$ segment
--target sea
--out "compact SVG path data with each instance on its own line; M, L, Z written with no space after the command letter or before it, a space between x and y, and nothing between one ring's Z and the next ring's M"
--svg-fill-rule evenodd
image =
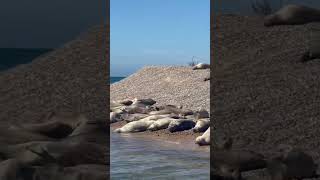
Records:
M125 78L126 77L110 77L110 82L111 84L119 81Z
M188 148L183 144L179 144L172 142L165 142L161 140L157 140L134 135L135 134L120 134L111 132L110 137L110 161L111 165L110 170L110 178L113 180L150 180L148 179L160 180L164 179L173 180L206 180L210 179L210 155L209 151L202 150L195 148ZM124 79L124 77L111 77L110 82L114 83Z
M47 53L51 51L53 49L43 48L0 48L0 71L3 71L14 67L20 64L24 64L32 62L34 59Z

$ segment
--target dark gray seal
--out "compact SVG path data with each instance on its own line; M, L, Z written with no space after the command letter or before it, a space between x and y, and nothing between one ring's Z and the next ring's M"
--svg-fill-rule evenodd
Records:
M187 119L175 119L171 121L167 129L169 130L167 131L173 132L182 131L191 129L195 126L195 122L191 120Z
M265 168L266 166L266 162L264 156L260 154L256 153L252 151L238 150L232 150L224 151L226 150L218 151L219 150L213 152L212 155L212 166L216 171L217 174L223 177L237 179L241 179L241 173L247 171L255 170Z

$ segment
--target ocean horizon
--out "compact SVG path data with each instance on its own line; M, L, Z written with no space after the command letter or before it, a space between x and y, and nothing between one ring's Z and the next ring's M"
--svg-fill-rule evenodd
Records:
M121 80L125 78L126 77L110 77L110 83L112 84Z
M53 50L54 49L44 48L0 48L0 60L1 58L0 67L0 71L9 70L7 69L13 68L18 65L23 64L29 63L31 62L38 57L47 53Z

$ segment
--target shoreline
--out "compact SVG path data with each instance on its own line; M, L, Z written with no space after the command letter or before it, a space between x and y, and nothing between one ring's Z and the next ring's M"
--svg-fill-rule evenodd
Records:
M194 70L193 67L187 66L168 66L154 65L152 66L146 66L140 69L136 72L116 82L113 82L110 87L110 102L115 102L125 100L141 99L148 98L154 100L155 107L171 105L177 107L181 106L185 110L189 110L195 112L201 109L209 112L209 81L204 80L210 75L210 69L204 69ZM159 141L168 145L173 144L176 149L180 147L183 149L210 152L210 146L199 146L196 142L196 138L203 135L205 132L195 133L191 129L172 133L165 129L154 131L147 131L131 133L126 133L125 136L130 136ZM110 132L127 124L125 121L121 120L110 124ZM130 113L131 115L138 112ZM131 105L123 105L128 107Z
M158 141L161 145L170 147L174 147L174 149L181 149L195 151L200 151L208 153L210 153L210 146L200 146L196 144L195 145L195 141L196 137L200 136L204 133L195 133L191 131L193 130L188 130L172 133L169 132L165 129L161 130L155 131L148 131L132 133L121 133L121 135L125 136L136 137L144 139L146 139ZM122 126L127 123L125 122L118 122L110 124L110 136L114 133L116 133L112 131Z

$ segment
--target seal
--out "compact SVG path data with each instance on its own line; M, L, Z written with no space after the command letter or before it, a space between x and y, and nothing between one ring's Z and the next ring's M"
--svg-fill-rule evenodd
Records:
M122 112L126 112L130 114L140 113L143 114L147 114L153 110L151 109L147 106L142 106L138 104L132 104L132 105L124 107L122 111Z
M252 152L254 151L240 150L227 150L229 151L221 150L223 151L216 150L218 151L213 151L215 152L211 154L212 162L212 166L216 171L216 173L223 177L231 177L234 179L241 179L241 173L244 172L254 170L261 169L266 167L266 162L264 156L258 153Z
M293 179L291 178L298 179L313 178L317 178L317 173L316 175L317 167L317 166L311 156L305 153L301 150L296 148L294 148L288 145L283 145L278 147L278 148L282 154L273 158L267 162L267 169L269 173L272 178L281 177L285 179Z
M27 142L32 141L54 141L55 139L39 133L36 133L25 130L23 128L15 127L8 128L7 126L1 126L0 129L0 142L4 144L18 144Z
M132 104L134 102L131 100L127 100L129 99L125 100L113 101L110 102L110 104L111 107L120 106L128 106Z
M0 179L3 180L15 180L19 178L19 179L21 178L20 169L22 169L22 165L18 160L14 159L7 159L9 160L2 161L0 164Z
M156 131L161 129L165 129L168 128L168 127L171 122L172 121L176 119L168 117L166 118L159 119L152 124L148 129L148 130L152 131Z
M174 106L163 106L161 110L157 111L152 111L148 114L152 115L156 115L169 114L173 114L181 116L185 116L192 115L194 114L192 110L185 110L178 108Z
M306 6L290 4L282 8L273 14L270 15L265 17L264 21L264 25L266 26L283 25L294 25L305 24L307 23L320 21L320 12L318 9L314 9Z
M101 120L94 120L84 119L80 121L79 121L76 126L72 132L69 136L69 137L74 136L84 135L93 134L97 135L98 133L102 133L102 134L106 132L107 128L105 125L105 121Z
M210 128L209 128L203 133L204 134L196 138L195 143L201 146L206 145L210 145Z
M155 104L156 102L156 101L150 98L148 99L139 99L135 98L132 102L133 102L132 105L137 104L142 104L147 106L151 106Z
M119 114L123 113L126 108L126 106L114 106L116 107L111 107L110 110L110 112L121 113Z
M50 122L46 122L34 124L27 124L19 126L13 127L15 128L23 130L34 133L40 134L48 137L53 138L59 139L67 137L68 135L72 133L73 129L73 128L70 124L59 121L48 121Z
M194 115L196 119L209 118L209 114L207 110L203 109L201 109L197 111L194 113Z
M200 63L196 64L198 65L193 66L193 68L191 69L196 70L205 69L209 69L210 68L210 64Z
M210 119L208 118L204 119L198 119L194 128L193 127L193 132L205 132L210 126Z
M233 144L233 140L231 136L223 131L215 129L212 133L212 144L211 149L215 151L218 150L229 150L231 149Z
M161 115L168 114L172 113L172 111L165 109L161 109L163 110L156 111L152 111L148 114L151 115Z
M110 112L110 123L114 123L120 121L122 120L119 118L119 116L120 118L119 113L114 112Z
M195 126L195 122L193 120L187 119L173 119L175 120L171 121L167 129L172 133L173 132L182 131L191 129Z
M169 114L165 114L163 115L152 115L145 118L138 120L141 121L148 121L153 120L153 121L164 118L169 117L171 116Z
M115 129L114 132L121 133L132 133L146 131L149 127L150 126L154 123L154 120L150 120L142 119L140 120L131 122L125 125L120 128Z
M142 114L138 113L134 114L124 113L122 116L122 120L123 118L126 122L130 122L139 120L145 118L149 116L148 114Z

